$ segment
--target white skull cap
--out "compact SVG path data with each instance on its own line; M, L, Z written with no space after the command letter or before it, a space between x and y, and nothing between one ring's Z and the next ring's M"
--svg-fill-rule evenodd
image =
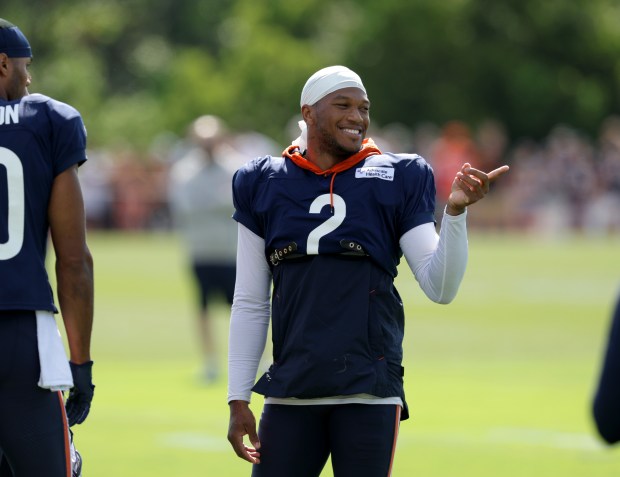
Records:
M366 94L366 91L361 79L357 74L348 68L343 66L338 65L324 68L316 72L308 79L302 91L300 102L300 106L307 105L311 106L332 92L345 88L352 87L360 89ZM307 126L304 120L298 122L301 132L300 136L292 142L298 146L303 153L307 148Z
M324 68L313 74L307 81L302 91L301 95L300 106L306 105L313 105L328 94L341 89L351 87L357 88L366 93L361 77L347 67L337 65Z

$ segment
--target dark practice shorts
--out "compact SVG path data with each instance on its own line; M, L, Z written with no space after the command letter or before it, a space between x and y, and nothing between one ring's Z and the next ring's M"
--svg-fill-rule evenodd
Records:
M40 372L35 313L31 311L0 311L0 477L32 477L36 476L55 477L70 477L69 431L61 392L53 392L39 388L37 384Z
M280 477L284 476L307 477L318 477L331 454L334 477L390 477L400 418L400 405L343 404L331 405L282 405L268 404L264 406L259 426L260 452L260 464L253 465L252 477Z
M220 292L224 295L228 303L232 305L235 285L236 269L235 265L221 265L213 264L195 263L193 266L193 271L199 284L200 300L201 307L205 308L209 297L215 293Z

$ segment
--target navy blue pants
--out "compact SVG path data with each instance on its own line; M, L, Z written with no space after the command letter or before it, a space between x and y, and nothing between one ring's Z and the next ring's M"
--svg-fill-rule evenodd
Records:
M70 458L68 429L62 393L40 389L37 384L40 372L35 316L33 312L0 311L0 477L65 477L70 476Z
M280 477L284 476L307 477L318 477L330 456L335 477L390 477L400 418L400 406L394 405L344 404L334 405L311 405L307 406L266 404L264 407L259 426L259 437L261 442L260 457L261 463L253 466L252 477Z
M228 303L232 305L235 285L236 271L236 264L226 265L199 263L193 263L193 271L198 285L199 299L202 308L206 308L210 295L220 292L224 295Z

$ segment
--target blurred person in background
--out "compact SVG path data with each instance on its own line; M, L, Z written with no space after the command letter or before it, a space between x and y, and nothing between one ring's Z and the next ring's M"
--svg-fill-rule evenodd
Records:
M101 150L94 151L89 148L88 155L90 160L89 165L86 169L80 171L80 181L82 189L86 212L87 230L102 229L109 229L113 226L112 213L112 205L114 200L114 196L111 181L111 175L113 168L113 162L111 156L108 152Z
M211 307L216 294L223 295L228 304L232 304L235 282L235 270L237 226L231 218L233 211L231 183L236 164L234 155L228 146L228 133L222 119L211 115L206 115L198 118L190 125L187 136L191 146L171 167L169 178L169 204L174 226L180 233L186 248L198 292L198 320L200 341L203 360L202 378L207 384L215 381L220 373L220 368Z
M77 168L86 161L86 131L79 112L70 106L43 95L27 92L32 79L28 70L32 60L31 47L19 28L0 18L0 304L0 305L0 476L31 477L37 476L62 477L80 475L81 461L72 447L69 427L84 421L88 415L94 392L90 346L93 316L93 260L86 243L85 213ZM48 231L54 247L58 302L64 323L70 354L69 362L53 314L58 312L45 266ZM70 389L70 393L65 405L62 392Z
M596 177L596 188L587 204L585 214L585 230L590 235L602 235L620 232L620 189L620 116L613 116L606 119L601 126L595 163Z
M593 402L593 416L599 434L607 443L612 444L620 442L620 294L618 297L612 318L607 347L598 384Z
M544 146L546 177L546 181L543 191L544 201L541 219L543 223L555 225L560 235L567 230L582 231L587 204L596 191L596 167L594 149L592 143L581 133L573 128L558 124L550 133L545 142Z
M237 279L229 333L229 440L238 457L253 463L253 477L318 477L330 455L335 476L380 477L390 476L400 420L409 417L403 386L402 343L404 335L404 307L393 282L403 253L423 291L436 303L449 303L457 293L467 262L466 208L487 195L490 182L508 170L506 165L487 174L461 163L454 172L439 236L435 227L435 188L432 168L418 155L382 153L366 134L370 123L368 95L358 75L343 65L322 69L309 78L301 93L302 135L278 157L267 156L248 162L233 178L234 217L238 224ZM254 384L259 363L272 319L273 365ZM249 404L252 391L266 396L258 431ZM247 434L251 445L243 444Z

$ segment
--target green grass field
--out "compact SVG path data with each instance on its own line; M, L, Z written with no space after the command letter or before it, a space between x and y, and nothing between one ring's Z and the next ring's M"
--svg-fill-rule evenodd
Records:
M590 240L575 238L551 241L529 237L473 234L470 238L470 262L459 296L450 306L435 305L423 296L405 264L396 283L406 305L407 333L405 344L406 390L412 418L402 422L393 476L398 477L533 477L609 477L620 474L620 449L606 449L594 435L589 408L614 298L619 287L620 239L613 238ZM84 457L85 477L129 476L134 477L249 476L251 466L234 455L226 439L228 419L225 379L211 387L202 386L196 377L200 367L191 286L180 244L172 234L130 235L91 233L89 238L96 265L96 318L93 349L96 394L89 420L76 428L76 444ZM216 319L223 365L226 355L228 310L219 305ZM252 405L258 418L263 401L257 396ZM330 468L322 475L332 476Z

